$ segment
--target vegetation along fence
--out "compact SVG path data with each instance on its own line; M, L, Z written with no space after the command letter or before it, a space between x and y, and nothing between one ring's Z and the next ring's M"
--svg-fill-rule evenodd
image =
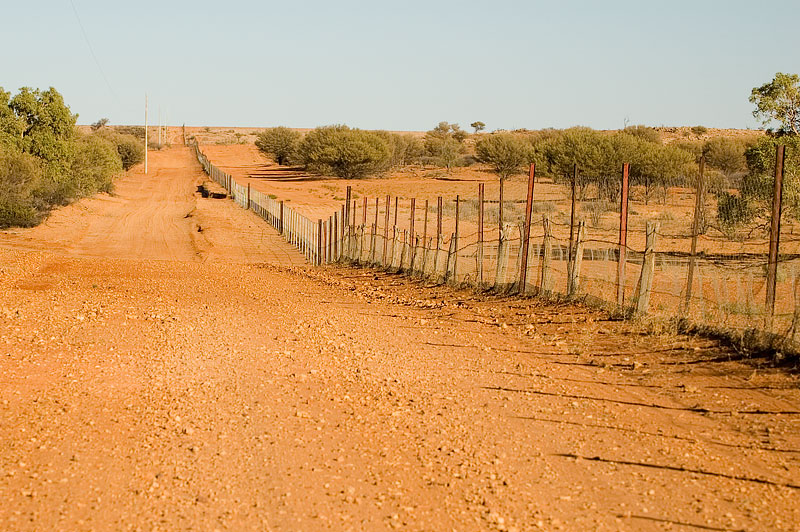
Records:
M741 339L750 347L797 353L797 327L800 316L800 252L794 226L789 223L781 244L781 211L783 146L777 148L771 223L762 238L739 234L713 224L709 214L717 206L704 177L702 158L694 188L665 188L660 201L629 187L627 163L621 167L615 202L591 196L590 191L580 189L579 169L575 167L571 183L536 182L534 165L530 167L526 198L487 199L484 183L477 183L477 198L446 200L389 197L354 199L349 186L345 203L325 220L311 220L280 201L237 183L231 176L215 167L195 144L198 159L212 179L224 187L238 204L259 214L316 265L345 261L390 270L438 282L523 295L579 298L612 307L628 315L646 315L680 318L681 323Z

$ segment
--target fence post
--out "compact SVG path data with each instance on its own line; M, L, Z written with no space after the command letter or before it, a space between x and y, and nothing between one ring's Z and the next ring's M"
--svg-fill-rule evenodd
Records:
M422 263L419 269L420 274L424 275L424 272L427 260L428 250L426 243L428 239L427 237L428 219L429 201L427 198L425 201L425 208L423 226L423 236L421 242L422 242L423 250Z
M406 252L407 230L403 230L403 240L401 246L400 258L399 263L398 270L402 271Z
M484 221L484 183L479 183L478 188L478 234L477 259L476 257L477 265L477 284L479 289L483 289L483 270L484 254L483 243Z
M447 256L445 265L444 280L444 284L454 278L451 274L450 263L451 265L452 260L451 260L455 252L455 243L456 245L455 232L451 236L450 242L448 248Z
M541 269L540 286L540 294L549 295L552 290L552 238L549 214L545 213L543 216L543 225L544 231Z
M625 288L625 269L626 261L627 239L628 203L628 191L629 163L623 163L622 170L621 195L620 225L619 232L619 248L617 278L617 303L621 308L624 304Z
M434 273L438 272L439 258L441 246L442 222L442 198L440 195L437 199L437 218L436 241L436 251L434 257L434 261L433 265Z
M458 282L457 273L458 258L459 230L460 199L459 195L456 195L455 204L455 231L453 234L454 243L453 248L453 258L452 277L452 281L454 284Z
M321 264L322 256L322 250L323 250L322 246L323 242L322 243L323 233L323 223L321 219L318 219L317 228L317 243L316 262L318 265Z
M585 233L585 222L581 220L578 224L575 246L575 253L573 259L572 268L570 271L569 290L568 295L571 296L578 292L579 288L579 282L583 256Z
M251 207L251 185L248 181L247 186L247 209L249 210Z
M646 314L648 309L654 274L656 237L659 227L658 222L647 222L646 231L646 245L642 264L642 268L639 281L639 288L635 306L637 314Z
M386 209L385 216L384 239L383 245L382 262L384 267L389 265L387 261L388 239L389 226L390 214L390 197L389 195L386 196L385 211Z
M410 214L409 237L409 244L410 248L409 253L409 271L413 272L414 263L416 250L414 246L415 238L415 222L416 200L412 196L410 206Z
M776 150L776 155L773 199L770 232L770 242L767 274L765 327L767 331L772 330L774 317L776 293L777 271L780 236L780 226L782 207L783 175L784 171L785 145L777 145Z
M512 225L506 225L500 232L498 243L498 247L497 264L495 280L495 290L506 290L506 278L510 252L506 240L506 236L511 229Z
M528 187L526 203L525 220L525 224L521 235L523 239L521 247L521 256L519 276L519 283L518 290L521 294L525 292L528 264L528 256L531 222L535 172L535 164L531 163L529 169Z
M696 197L693 226L692 231L691 247L688 268L686 292L684 303L683 312L684 317L688 318L691 302L696 264L697 245L704 202L704 178L705 156L701 156L699 162L699 170L698 179L696 185Z
M573 288L571 284L574 277L572 274L572 270L574 266L573 261L573 247L575 223L576 193L578 168L576 162L573 166L573 173L571 183L571 201L570 222L569 245L568 250L567 273L567 294L573 294Z
M333 260L338 262L339 258L339 211L337 210L333 216L332 246L333 254Z

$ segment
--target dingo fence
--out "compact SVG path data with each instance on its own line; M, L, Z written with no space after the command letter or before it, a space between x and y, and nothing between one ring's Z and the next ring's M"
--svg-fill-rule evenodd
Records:
M484 183L477 183L477 198L449 200L388 197L352 199L350 186L345 203L326 219L311 220L276 198L237 183L231 176L212 165L195 143L197 158L211 178L225 188L236 203L257 213L300 250L314 266L344 261L406 274L435 282L522 295L579 298L617 309L627 315L652 315L680 319L683 324L746 340L750 347L797 353L797 327L800 320L800 252L792 225L784 236L784 253L778 254L781 233L780 224L771 224L768 238L736 238L707 222L715 201L705 189L702 166L692 188L664 189L662 203L637 198L632 212L627 164L622 166L615 204L579 196L573 181L571 187L537 182L531 166L525 198L486 199ZM776 198L780 199L782 168L776 170ZM543 195L551 200L534 200L537 185L544 187ZM780 201L776 202L773 212L780 212Z

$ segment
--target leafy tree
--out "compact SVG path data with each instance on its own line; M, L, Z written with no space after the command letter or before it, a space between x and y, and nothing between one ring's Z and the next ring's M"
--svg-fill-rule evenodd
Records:
M796 74L786 74L778 72L772 81L761 86L752 89L749 101L757 106L752 115L762 120L764 126L773 120L781 122L784 131L790 131L796 135L800 135L800 77Z
M38 157L51 164L55 164L63 168L70 159L74 130L78 115L73 115L64 102L63 97L52 87L46 91L34 90L24 86L9 102L9 107L14 113L22 125L22 150Z
M263 152L271 156L280 165L285 165L289 164L297 149L298 144L302 135L298 132L282 126L268 129L260 133L255 142L256 146Z
M510 133L497 133L483 136L477 141L476 150L478 160L490 165L502 181L519 172L525 164L529 161L531 148L519 137Z
M381 171L387 167L392 155L389 143L377 133L347 127L343 125L318 127L306 134L300 142L297 150L299 159L311 171L323 174L331 174L339 177L352 178L359 178L373 172Z
M476 134L481 131L485 129L486 126L484 122L481 121L477 121L470 124L470 125L474 130Z

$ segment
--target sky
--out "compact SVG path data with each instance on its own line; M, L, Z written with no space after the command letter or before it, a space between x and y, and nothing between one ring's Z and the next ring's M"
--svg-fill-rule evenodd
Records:
M18 2L2 0L3 30L0 34L0 86L14 94L20 87L57 88L83 125L105 117L113 124L143 124L145 94L148 94L151 124L161 115L170 125L264 127L282 125L301 128L341 123L365 129L429 130L442 120L466 127L480 119L488 130L583 126L613 130L628 125L760 128L748 99L752 88L772 80L776 72L800 73L800 1L772 0L761 5L751 0L590 1L430 0L379 1L161 0L46 0Z

